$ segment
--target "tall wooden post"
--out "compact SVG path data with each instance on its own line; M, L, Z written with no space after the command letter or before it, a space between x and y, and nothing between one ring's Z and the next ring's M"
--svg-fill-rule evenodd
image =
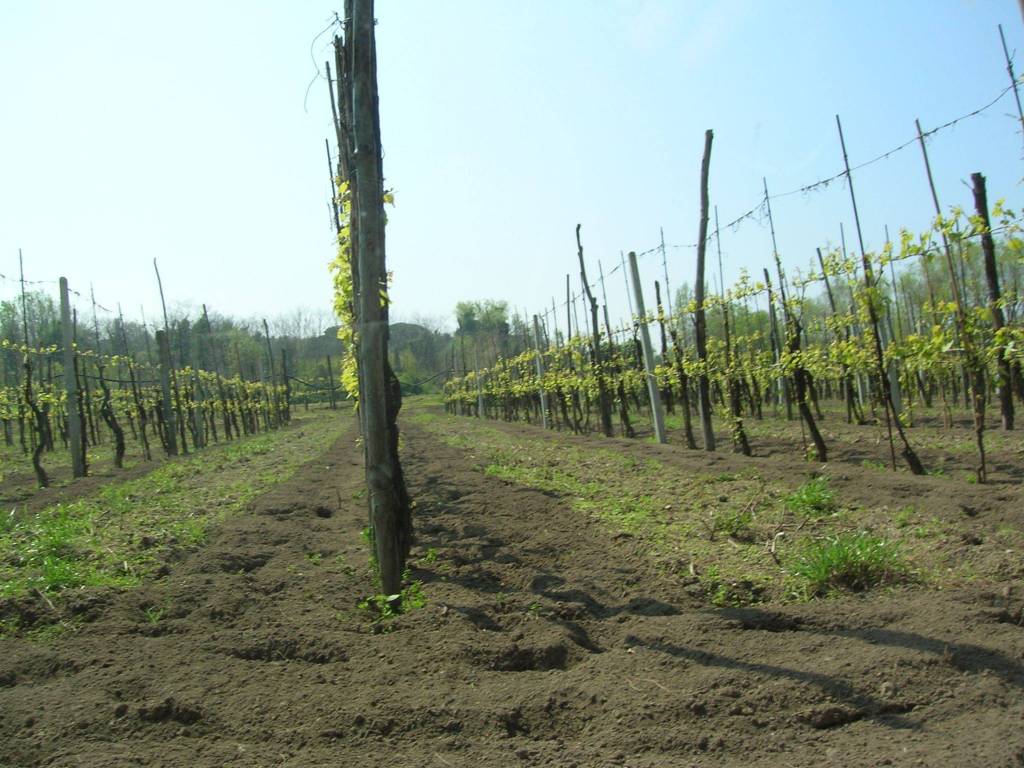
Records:
M162 406L164 414L165 438L167 455L178 455L176 430L177 426L177 416L174 409L171 390L171 360L169 343L166 330L157 330L156 335L158 350L161 388L162 392Z
M655 372L655 364L644 303L636 256L635 252L630 251L628 255L630 275L632 282L634 306L639 318L639 324L649 399L652 415L652 419L656 438L659 443L667 442L659 388Z
M843 392L845 398L848 423L862 423L863 419L858 409L853 387L853 377L849 372L849 368L846 362L841 362L841 377ZM816 252L826 290L826 294L832 314L837 316L838 312L827 270L819 247ZM843 324L843 340L848 342L850 338L850 330L848 325Z
M351 0L351 30L352 128L355 147L356 210L358 219L359 333L359 356L362 385L360 409L364 413L366 470L370 512L382 589L388 595L400 594L402 574L411 543L411 521L408 497L397 452L397 418L401 395L388 379L393 379L387 361L388 307L382 299L387 293L382 163L378 103L374 0Z
M548 430L549 426L548 405L547 395L543 385L544 370L543 359L543 347L542 343L538 317L535 313L533 316L533 323L536 355L535 362L539 388L539 395L541 406L543 428Z
M1013 67L1011 58L1006 43L1001 24L998 27L1006 64L1007 71L1011 84L1015 99L1018 115L1022 130L1024 130L1024 110L1022 107L1018 88L1017 79ZM1024 14L1024 0L1021 0L1021 4L1022 14Z
M78 403L78 391L75 373L75 357L69 295L68 282L65 277L60 277L59 283L60 291L60 305L62 336L64 379L67 398L68 440L72 461L73 477L83 477L86 473L86 468Z
M895 469L895 461L892 434L893 422L903 445L902 455L912 473L916 475L925 475L924 467L909 442L894 406L891 390L884 366L884 358L879 327L879 320L871 294L874 284L872 269L865 249L847 153L839 115L837 114L836 119L848 185L861 254L866 294L866 305L873 336L877 376L886 410L886 418L890 447L893 452L893 469Z
M773 344L775 348L775 361L778 366L780 362L783 348L782 335L777 323L775 313L775 302L772 294L770 280L766 269L765 271L766 284L768 289L769 308L771 321L771 331L774 336ZM779 260L773 215L770 203L770 197L766 182L766 177L763 177L764 201L769 223L773 252L773 258L777 263ZM777 382L779 399L785 404L787 419L791 421L793 417L789 383L785 375L780 372Z
M272 393L273 417L270 423L276 428L280 422L280 408L279 395L277 389L277 382L267 319L262 320L264 331L267 350L267 362L269 373L269 379Z
M983 223L984 229L981 239L988 293L988 304L992 317L993 330L997 335L1005 325L1005 316L1000 302L1001 294L987 202L986 178L980 173L972 173L973 193L976 213ZM1012 395L1012 368L1005 355L1005 345L997 343L998 394L1000 399L1002 424L1003 430L1014 430L1014 407Z
M711 417L711 402L709 377L707 371L706 315L704 308L705 290L705 262L709 209L708 180L713 133L710 129L706 131L700 182L700 216L697 246L697 270L695 288L696 311L695 316L695 337L697 354L702 366L698 379L698 390L701 422L704 448L708 451L715 451L716 446Z
M614 436L611 413L611 404L606 381L604 375L600 337L600 329L598 319L598 306L597 301L592 292L586 274L583 249L580 237L581 224L576 225L576 236L581 274L581 279L586 297L589 303L591 321L590 326L592 337L592 363L598 384L598 393L600 416L603 434L608 437Z

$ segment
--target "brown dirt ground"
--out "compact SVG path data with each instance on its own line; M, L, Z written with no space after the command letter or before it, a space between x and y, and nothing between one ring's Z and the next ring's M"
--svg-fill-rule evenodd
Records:
M69 605L83 622L78 630L45 643L16 639L0 642L0 766L369 766L740 766L1024 766L1024 634L1019 573L1003 588L980 585L948 591L913 588L803 604L711 609L651 562L635 540L589 525L557 497L481 474L466 455L409 421L403 436L406 471L417 505L418 558L414 576L423 580L428 604L376 631L357 604L369 584L360 532L366 517L362 470L352 430L331 449L223 527L205 548L171 565L169 574L140 589L86 594ZM849 468L848 490L870 494L891 481L959 514L940 478L890 477L870 468ZM706 465L710 457L675 447L613 440L601 444L657 457L682 471ZM979 521L1020 523L1024 510L976 500ZM784 472L790 459L757 459ZM719 454L723 467L744 459ZM154 624L146 609L163 611Z

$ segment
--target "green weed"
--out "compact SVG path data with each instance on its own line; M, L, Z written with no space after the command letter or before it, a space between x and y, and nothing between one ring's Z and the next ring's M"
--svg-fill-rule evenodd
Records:
M829 487L828 478L823 475L812 479L802 485L795 491L785 498L785 506L792 513L809 518L818 518L834 513L837 509L834 491Z
M797 557L791 569L792 575L798 580L800 594L807 599L830 594L841 590L863 591L884 583L891 582L904 575L907 569L896 543L863 532L842 534L809 543Z
M897 511L894 517L894 523L897 528L904 528L908 526L912 517L916 511L913 506L906 506Z
M732 509L718 510L712 514L711 526L713 533L739 539L748 536L750 532L750 526L753 520L753 513L751 509L746 508L740 510Z
M156 606L150 606L145 608L143 612L148 623L154 625L158 623L163 617L166 612L164 608Z
M357 605L362 610L370 612L373 616L372 621L376 624L386 622L402 614L424 607L428 601L422 590L422 581L412 581L397 594L388 595L382 594L375 594L360 600Z

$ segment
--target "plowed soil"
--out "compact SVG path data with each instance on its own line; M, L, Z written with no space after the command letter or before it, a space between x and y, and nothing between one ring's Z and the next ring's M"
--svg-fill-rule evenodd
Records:
M635 540L589 524L558 497L486 476L462 450L445 445L415 421L405 422L402 456L416 505L415 577L423 581L426 606L376 625L357 604L368 592L362 466L354 430L239 517L226 521L206 547L169 566L167 575L137 590L87 593L68 605L82 621L78 629L47 642L11 639L0 642L0 765L9 766L427 766L972 766L1024 766L1024 632L1019 587L975 585L949 592L915 587L810 603L712 609L663 570L656 570ZM617 451L680 451L679 467L706 459L677 449L607 440Z

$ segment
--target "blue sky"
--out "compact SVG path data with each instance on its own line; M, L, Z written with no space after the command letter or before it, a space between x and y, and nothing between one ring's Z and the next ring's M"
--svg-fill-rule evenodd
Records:
M398 204L389 214L388 248L395 316L449 318L458 299L500 298L534 312L562 295L567 271L578 288L573 228L580 222L593 278L598 257L608 271L621 252L655 246L661 226L669 244L695 242L698 223L698 176L705 128L715 130L710 193L725 223L759 202L763 175L775 194L841 171L835 113L841 114L852 163L862 162L914 137L914 117L927 129L986 104L1008 84L996 26L1002 22L1011 48L1024 51L1024 26L1016 0L827 1L511 0L377 0L385 172ZM326 266L333 251L323 139L331 133L325 82L312 79L328 55L326 35L310 45L338 6L327 2L24 2L0 5L0 274L16 276L18 247L24 248L28 278L54 280L63 273L80 290L93 283L100 303L155 316L159 305L151 259L158 258L169 298L240 315L273 317L299 305L326 311L332 294ZM1009 95L988 112L933 137L929 146L942 205L970 204L969 173L980 170L989 177L990 198L1023 203L1024 146ZM913 146L854 175L868 249L881 245L884 226L924 228L932 213L919 150ZM841 183L823 191L773 201L780 250L789 268L808 265L815 246L838 240L840 221L853 233L848 193ZM769 263L771 247L767 226L750 220L722 237L726 280ZM670 249L668 267L672 286L693 280L693 249ZM627 313L621 274L607 284L613 318ZM651 255L640 261L645 282L661 277L660 258ZM0 280L0 298L11 297L17 285Z

